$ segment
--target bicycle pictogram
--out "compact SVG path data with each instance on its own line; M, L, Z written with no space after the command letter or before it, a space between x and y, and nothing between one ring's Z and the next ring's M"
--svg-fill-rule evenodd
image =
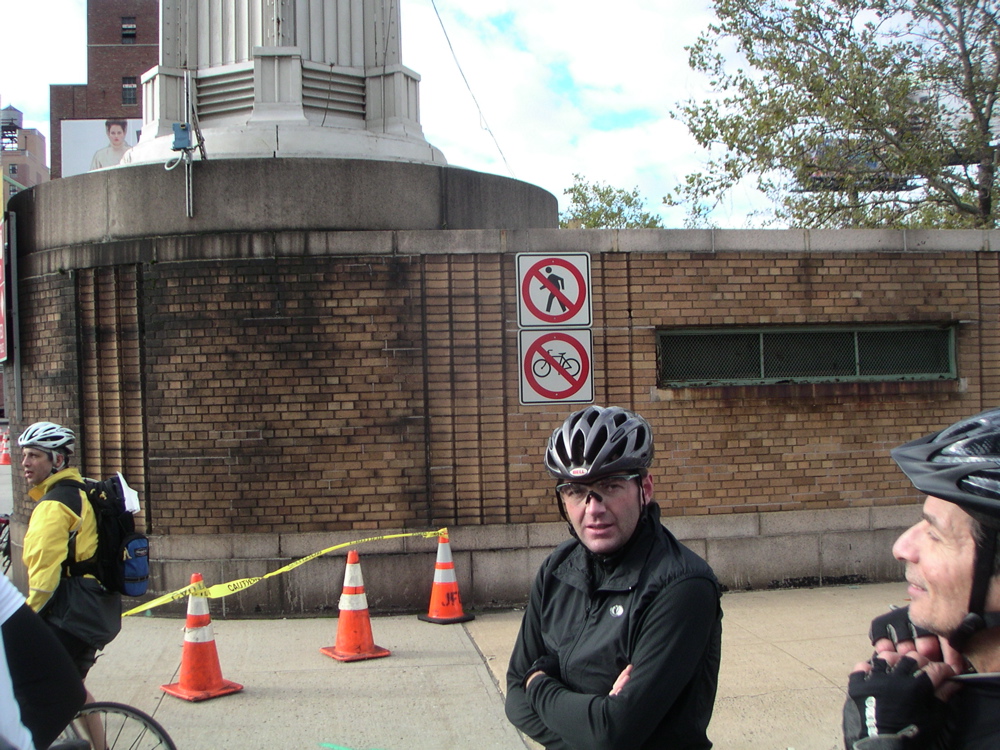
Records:
M532 370L535 376L539 378L544 378L551 374L553 369L553 361L564 373L570 377L575 377L580 373L581 367L579 360L566 356L566 352L555 353L553 349L545 349L550 358L542 356L535 360L532 366Z

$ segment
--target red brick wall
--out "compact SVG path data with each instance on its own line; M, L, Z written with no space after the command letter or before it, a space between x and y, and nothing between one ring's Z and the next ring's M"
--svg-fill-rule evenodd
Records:
M157 0L89 0L88 15L88 70L87 103L88 111L97 117L142 118L141 95L135 105L123 105L121 96L122 76L133 76L139 81L143 73L155 66L158 60L158 31L159 9ZM136 17L137 32L135 44L122 44L121 18Z
M73 273L28 280L21 293L25 422L90 415L68 391L105 393L116 379L145 396L120 399L131 461L142 455L138 475L154 533L191 534L389 529L559 520L541 460L546 437L574 405L520 406L515 256L496 252L421 255L321 256L142 264L119 274L117 292L99 292L101 279ZM757 252L610 252L593 254L595 400L634 408L651 420L657 435L657 495L668 516L898 504L917 499L887 455L890 447L998 403L998 263L990 252ZM959 381L672 389L656 388L656 328L683 326L958 322ZM96 293L118 313L91 315L94 340L104 342L104 368L78 368L77 305ZM85 467L91 474L118 470L110 453ZM106 343L131 337L135 343L116 350ZM93 415L82 438L93 439Z

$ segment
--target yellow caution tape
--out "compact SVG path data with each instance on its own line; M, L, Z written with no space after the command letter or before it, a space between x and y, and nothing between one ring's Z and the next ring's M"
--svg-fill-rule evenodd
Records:
M222 598L247 589L263 580L283 574L317 558L339 549L376 541L409 537L421 537L426 538L447 536L448 532L447 527L436 530L385 535L361 539L332 546L299 559L283 567L259 577L244 578L208 587L202 582L194 583L140 605L123 613L123 617L133 615L190 596L198 596L210 598Z

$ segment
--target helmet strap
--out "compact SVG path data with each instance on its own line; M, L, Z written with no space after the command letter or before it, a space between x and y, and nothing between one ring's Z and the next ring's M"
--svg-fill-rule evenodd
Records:
M986 532L981 540L977 539L973 572L973 578L968 609L969 613L956 630L948 639L949 643L958 650L961 650L971 636L981 630L992 626L987 624L985 609L986 601L993 575L993 568L997 542L997 531L991 528L986 528ZM989 617L990 622L994 621L995 617Z

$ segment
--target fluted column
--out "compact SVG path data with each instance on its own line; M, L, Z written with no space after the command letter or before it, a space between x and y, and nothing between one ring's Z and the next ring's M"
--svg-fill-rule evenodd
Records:
M272 155L358 156L443 163L443 155L425 142L419 122L419 76L402 64L398 0L161 0L161 63L143 78L146 108L142 138L132 160L153 160L148 141L172 134L172 123L197 119L204 133L211 130L218 143L214 149L205 136L209 154L219 156ZM296 128L286 133L247 132L248 127Z

